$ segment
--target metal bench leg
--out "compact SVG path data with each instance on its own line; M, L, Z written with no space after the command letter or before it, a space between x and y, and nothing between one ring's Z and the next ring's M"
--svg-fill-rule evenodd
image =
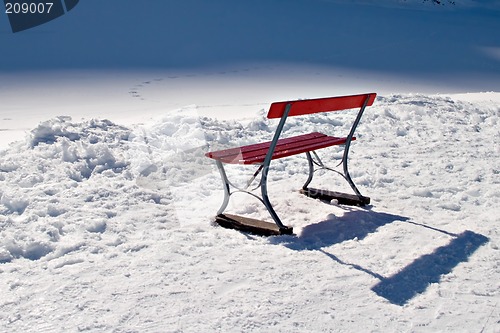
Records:
M362 200L364 198L359 191L352 180L348 171L348 156L351 142L355 131L361 119L361 117L370 99L370 95L368 95L359 111L357 116L352 126L346 141L342 161L343 167L344 177L347 181L359 199Z
M262 175L260 183L262 197L262 201L276 224L280 229L290 229L283 224L275 211L270 203L267 191L267 179L270 165L277 143L285 124L287 118L290 112L292 105L290 102L286 106L283 114L278 125L272 141L269 148L263 163Z
M285 110L272 140L263 163L247 183L246 189L242 190L230 183L228 179L222 163L220 160L216 160L217 165L223 182L224 190L224 200L217 214L221 215L228 206L230 195L231 195L230 186L236 187L239 190L235 192L242 192L250 194L262 202L273 219L281 234L287 233L288 234L292 232L292 228L285 226L281 221L274 209L269 199L267 189L267 181L270 164L280 135L291 108L291 103L286 105ZM249 192L246 190L255 179L258 174L262 169L262 174L259 185L261 188L261 198L254 194Z
M313 178L314 170L314 166L311 154L309 153L311 152L306 152L306 154L308 162L309 170L309 174L308 178L301 189L306 190L308 186L311 182Z
M343 173L325 166L314 151L312 152L317 160L317 162L312 159L310 152L306 152L309 166L309 175L307 180L303 187L301 192L311 195L312 193L311 189L308 189L308 186L312 180L314 171L314 164L318 165L321 168L336 172L342 176L348 183L356 196L354 201L348 197L348 202L360 203L362 205L368 204L370 202L370 198L363 196L355 185L348 171L348 154L355 130L359 123L362 115L370 99L370 95L368 95L359 111L357 116L346 139L343 156L341 162L336 166L338 167L341 163L343 167ZM330 192L336 194L333 197L337 196L338 192Z
M254 194L243 190L237 190L237 192L243 192L251 195L260 200L264 205L275 222L277 226L281 229L288 229L281 221L274 209L269 199L267 191L267 178L268 168L264 168L260 167L256 173L262 170L262 177L260 183L262 197L260 198ZM230 183L228 179L222 162L216 159L216 164L220 173L223 184L224 190L224 197L223 202L221 206L217 212L217 215L221 215L224 212L228 205L231 194L230 187ZM256 176L254 173L254 177Z
M267 167L264 167L262 171L261 186L262 201L267 209L269 213L275 222L277 226L281 229L287 229L287 228L281 221L279 217L272 206L272 205L269 199L267 191L267 178L269 169L268 165Z
M309 168L309 175L300 192L310 197L317 198L328 201L335 199L341 204L364 206L370 202L370 198L362 196L350 176L348 169L348 147L345 148L343 158L337 166L343 165L343 171L333 169L325 166L315 151L306 152ZM336 173L343 177L348 183L355 194L356 195L326 190L317 189L308 187L312 180L315 169L315 165L320 169L328 170Z
M223 202L217 213L215 220L215 222L224 227L258 234L267 236L274 235L293 234L293 228L284 226L271 204L267 193L267 174L268 168L261 166L247 184L246 189L241 189L237 187L229 181L222 162L216 159L216 164L220 173L224 189L224 197ZM230 195L237 192L246 193L258 199L266 208L273 219L274 223L253 219L231 214L223 214L229 203ZM246 190L261 170L265 170L262 173L262 177L257 188L261 187L262 198ZM231 193L231 186L236 189Z
M347 151L346 151L343 162L343 167L344 177L354 192L358 197L358 198L362 199L363 197L360 192L355 185L351 178L348 170L347 159Z
M223 202L217 213L217 215L218 215L222 214L227 207L229 202L230 195L231 195L230 191L230 187L228 179L222 163L221 161L217 160L216 159L216 164L220 173L223 184L224 190L224 197Z

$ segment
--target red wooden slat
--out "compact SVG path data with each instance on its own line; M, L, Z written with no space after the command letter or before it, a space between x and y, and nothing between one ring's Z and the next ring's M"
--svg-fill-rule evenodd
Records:
M263 150L263 149L267 151L270 147L271 141L255 144L254 144L213 152L206 153L205 155L210 158L219 159L225 156L239 155L243 153L248 153L254 151ZM281 145L303 140L308 140L312 138L323 137L327 135L317 132L307 134L278 140L277 147Z
M270 146L271 141L266 142L238 147L212 152L206 153L205 155L210 158L219 159L225 156L238 155L243 153L247 153L264 149L267 151ZM315 137L321 136L325 136L325 134L314 132L308 134L296 136L296 137L287 138L278 140L277 146L290 143L301 139L308 140Z
M290 111L289 116L294 116L310 114L322 112L336 111L362 107L367 97L370 96L367 105L368 106L372 105L376 97L376 93L367 94L335 97L301 100L277 102L271 104L267 117L270 119L273 118L281 118L284 113L287 104L292 104Z
M278 140L277 146L273 155L273 159L281 158L334 145L340 145L345 143L346 138L341 138L333 137L317 132L307 134ZM219 160L225 163L242 164L258 164L263 162L270 146L271 142L267 142L212 152L204 154L208 157Z
M297 146L292 149L287 149L273 152L272 160L277 159L295 155L316 150L319 149L324 148L335 145L340 145L346 143L346 138L333 138L333 136L331 140L326 140L322 142L308 145ZM251 158L246 158L240 163L245 164L256 164L263 163L265 158L265 154L263 155Z
M292 149L298 146L302 145L306 145L311 143L311 141L321 141L325 139L326 135L323 134L319 137L308 137L300 136L288 138L286 142L282 142L278 141L275 152L288 149ZM250 150L238 153L242 160L252 159L253 157L260 156L265 156L269 148L270 143L267 141L267 147L256 150Z
M281 154L286 151L292 151L299 150L303 147L312 146L316 146L330 142L333 137L329 137L323 134L321 137L311 138L306 139L294 137L295 141L284 144L280 144L279 141L277 146L273 154L273 159L274 159ZM243 153L241 159L245 161L252 160L255 158L259 158L267 154L268 149L260 149L262 150L247 152Z

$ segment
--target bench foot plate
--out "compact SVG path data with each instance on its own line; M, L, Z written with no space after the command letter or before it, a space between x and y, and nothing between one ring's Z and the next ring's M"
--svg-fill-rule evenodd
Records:
M363 197L359 198L358 196L350 194L338 192L324 190L312 188L302 189L299 192L309 197L326 201L330 202L332 200L337 200L339 204L357 206L364 206L370 204L370 197Z
M268 236L283 235L287 234L289 235L293 234L293 227L280 228L274 223L264 221L231 214L221 214L216 216L215 222L224 228L235 229L243 232L247 232L263 236Z

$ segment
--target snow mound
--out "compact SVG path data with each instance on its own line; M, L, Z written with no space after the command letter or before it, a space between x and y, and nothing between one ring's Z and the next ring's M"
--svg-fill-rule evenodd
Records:
M12 331L30 331L30 327L57 327L59 331L77 328L83 331L175 331L263 331L330 331L333 316L338 331L371 331L376 321L389 331L410 331L419 326L431 331L448 330L498 331L498 323L494 322L499 276L495 265L500 260L498 214L500 192L498 103L488 101L469 103L442 96L394 95L382 96L365 112L350 154L351 175L363 194L372 197L372 206L366 208L346 207L302 197L297 191L307 177L307 163L302 155L273 161L269 191L272 202L286 224L293 226L297 236L259 238L210 225L223 196L218 171L204 155L205 151L270 139L276 122L266 119L263 111L256 110L254 120L249 123L198 117L196 105L167 113L150 124L127 128L106 120L73 121L63 116L41 123L24 142L18 142L0 153L0 271L3 294L0 319ZM355 111L288 119L284 136L317 130L340 136L348 132ZM235 195L228 210L269 220L266 211L256 199ZM319 172L312 185L341 191L345 184L337 175ZM241 166L228 166L227 173L237 183L246 181L254 170ZM341 150L336 148L319 151L325 162L341 158ZM307 321L312 312L318 319Z
M1 153L0 166L0 178L3 184L0 194L1 227L0 261L5 262L21 257L36 260L51 254L48 260L68 253L64 248L77 242L82 244L77 248L94 246L91 240L108 231L118 228L128 233L126 226L115 226L112 222L114 218L130 209L153 206L164 206L171 202L169 193L158 191L171 185L172 181L176 183L188 182L192 177L196 177L196 159L188 161L185 156L196 148L199 135L204 136L196 129L195 118L179 116L180 110L166 117L150 128L129 129L106 120L93 119L75 123L70 117L59 117L40 123L30 134L26 141L17 143L10 149ZM154 175L158 187L150 187ZM112 244L119 244L120 240L107 241ZM121 239L121 235L115 235L116 239ZM177 219L171 214L171 220Z
M60 117L43 122L33 130L27 140L2 153L0 165L2 221L1 260L6 261L20 257L38 259L56 251L68 238L68 233L77 232L81 242L107 232L113 220L121 213L150 205L165 205L174 213L170 218L178 221L175 211L193 211L188 207L199 199L199 180L213 175L213 165L203 154L208 150L269 140L272 134L273 123L265 118L265 112L260 111L247 126L234 121L222 121L198 116L195 105L167 113L150 125L130 129L105 120L72 121L70 117ZM498 202L499 188L484 186L495 182L500 172L497 167L499 134L498 129L499 108L492 106L478 106L449 98L417 95L394 95L379 97L375 106L367 110L359 129L358 139L361 143L353 149L351 168L355 181L365 188L365 192L375 192L375 205L394 194L406 203L410 197L414 205L426 210L436 209L469 215L471 206L478 210L481 205L493 206ZM353 111L331 115L325 114L310 115L306 122L301 118L290 118L285 127L285 135L293 135L314 130L338 134L348 132ZM273 181L284 182L298 171L300 177L300 156L274 163ZM266 219L265 211L257 206L240 205L237 210ZM238 166L232 172L238 181L244 181L243 168ZM326 158L339 159L340 149L331 149ZM284 202L277 201L277 207L283 209ZM211 195L212 188L203 195ZM497 143L491 147L486 142ZM332 178L337 185L343 185Z

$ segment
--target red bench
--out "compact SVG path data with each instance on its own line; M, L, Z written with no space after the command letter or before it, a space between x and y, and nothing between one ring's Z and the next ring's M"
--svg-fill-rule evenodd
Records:
M267 181L270 164L272 160L305 153L309 166L309 175L300 192L311 197L329 200L337 199L340 204L358 205L363 206L370 203L370 198L361 195L349 175L347 162L350 144L355 139L354 134L366 106L372 105L376 97L375 93L368 94L290 101L272 103L267 116L268 119L281 118L272 141L206 153L206 156L215 160L224 185L224 199L222 205L217 213L216 222L222 226L267 235L291 234L294 229L283 224L271 204L267 192ZM359 111L347 136L343 137L330 136L322 133L316 132L280 139L286 119L291 116L302 116L315 113L345 110L359 107ZM230 214L223 214L228 205L230 196L236 192L242 192L250 194L260 200L268 210L275 223L271 223ZM345 178L354 192L354 195L336 192L314 189L308 187L315 171L315 166L339 173ZM228 180L224 167L224 163L239 164L254 164L260 166L248 182L244 189L238 188ZM340 163L343 167L343 173L325 166L315 151L319 149L342 144L344 148L343 158ZM261 198L247 189L262 171L260 182L254 190L260 187L261 191ZM231 187L237 189L231 192Z

